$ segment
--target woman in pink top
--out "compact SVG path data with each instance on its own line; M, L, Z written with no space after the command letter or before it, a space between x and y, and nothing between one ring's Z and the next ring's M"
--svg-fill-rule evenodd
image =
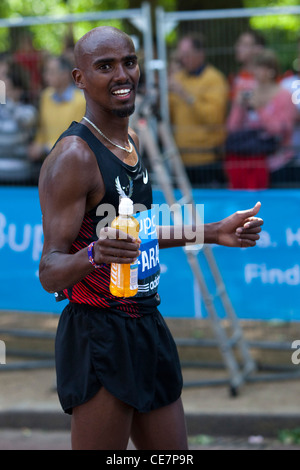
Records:
M254 58L253 71L257 84L251 95L241 92L237 97L232 106L228 119L227 127L229 133L245 129L263 129L267 134L277 137L280 143L278 149L271 155L262 154L248 157L242 157L233 153L227 154L225 166L229 181L230 187L253 189L265 188L269 186L269 173L280 169L293 158L292 142L292 137L296 116L296 108L291 99L290 93L278 85L279 68L277 58L273 51L265 49Z

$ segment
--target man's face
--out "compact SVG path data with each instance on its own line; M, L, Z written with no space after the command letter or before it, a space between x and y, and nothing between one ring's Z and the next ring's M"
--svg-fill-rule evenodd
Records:
M133 113L136 94L140 73L137 59L134 47L131 41L123 36L115 35L107 39L103 39L96 41L94 47L90 49L84 60L84 66L81 71L81 77L86 97L87 102L97 104L101 109L114 114L120 117L127 117ZM76 72L74 76L76 82Z
M178 59L185 70L189 73L193 72L203 65L204 61L204 52L195 48L191 40L187 38L188 39L183 39L179 42L177 50L177 55Z

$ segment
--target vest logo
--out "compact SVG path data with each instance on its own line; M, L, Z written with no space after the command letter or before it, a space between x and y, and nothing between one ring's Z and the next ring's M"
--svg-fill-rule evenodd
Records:
M133 191L133 182L131 177L127 175L127 176L129 183L127 186L122 186L120 182L119 176L115 179L115 183L116 189L120 197L126 197L131 198Z
M148 182L148 175L147 168L144 175L144 171L143 174L143 183L146 185Z

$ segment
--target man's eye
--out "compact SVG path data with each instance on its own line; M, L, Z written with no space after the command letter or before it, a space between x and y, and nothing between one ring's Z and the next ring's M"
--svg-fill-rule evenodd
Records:
M131 60L129 61L125 64L129 67L134 67L136 65L136 61L135 60Z
M109 64L103 64L99 66L99 69L104 70L109 70L110 66Z

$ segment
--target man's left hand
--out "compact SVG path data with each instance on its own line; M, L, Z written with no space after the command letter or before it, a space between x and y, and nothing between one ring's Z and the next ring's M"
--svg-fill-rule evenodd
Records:
M251 209L237 212L219 222L218 235L218 239L217 244L230 247L251 247L255 246L260 237L259 235L263 221L261 218L255 217L259 211L262 203L257 202L255 206Z

